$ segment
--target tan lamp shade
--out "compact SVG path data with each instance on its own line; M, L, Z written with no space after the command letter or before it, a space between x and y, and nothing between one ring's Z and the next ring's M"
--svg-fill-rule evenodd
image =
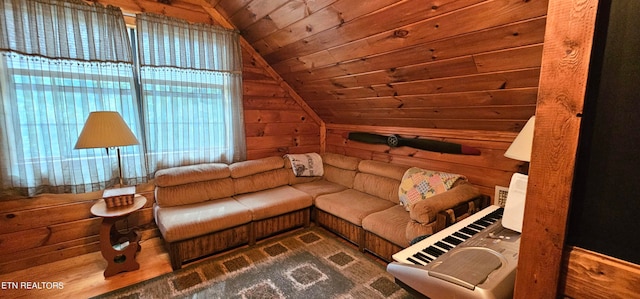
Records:
M506 157L517 160L523 161L530 162L534 132L535 120L535 116L532 116L527 122L524 127L507 150L504 155Z
M75 149L98 148L106 148L133 145L139 144L139 142L118 112L110 111L98 111L90 113L78 138Z

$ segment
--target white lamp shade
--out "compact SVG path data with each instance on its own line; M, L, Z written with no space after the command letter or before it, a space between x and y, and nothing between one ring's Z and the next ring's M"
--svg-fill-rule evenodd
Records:
M535 116L532 116L527 122L524 127L507 150L504 155L506 157L517 160L523 161L530 162L534 132L535 120Z
M75 149L96 148L105 148L140 144L137 139L118 112L110 111L98 111L90 113L78 138Z

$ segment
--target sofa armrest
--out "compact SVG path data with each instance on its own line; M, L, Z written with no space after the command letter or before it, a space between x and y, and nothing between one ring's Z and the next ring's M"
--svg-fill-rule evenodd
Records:
M445 210L439 211L436 217L436 223L434 228L434 232L439 231L457 222L462 220L479 211L489 206L490 202L490 197L485 195L481 195L466 202L460 204L456 206Z
M415 221L422 224L427 224L435 221L439 212L447 210L469 201L482 195L478 189L467 182L459 184L445 192L437 194L423 200L418 201L410 206L409 209L410 218Z

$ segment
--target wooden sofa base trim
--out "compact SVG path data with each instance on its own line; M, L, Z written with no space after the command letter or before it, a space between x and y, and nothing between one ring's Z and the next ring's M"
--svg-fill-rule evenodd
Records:
M316 223L357 246L361 252L368 252L388 262L392 261L392 255L402 250L403 248L380 237L373 233L365 231L362 227L314 207L311 215L312 207L304 209L265 219L254 221L244 225L182 241L173 242L168 244L172 268L175 270L181 268L183 262L193 260L238 246L246 244L253 245L256 241L296 227L308 227L312 218ZM488 206L490 201L489 196L480 196L446 211L441 211L437 216L436 232Z
M318 225L323 227L329 230L343 238L351 242L357 246L361 252L364 252L365 236L365 232L363 228L343 219L323 211L319 209L314 209L315 213L315 221Z
M310 224L310 208L304 209L273 217L261 220L253 221L247 224L189 239L168 243L168 248L172 269L175 270L180 269L184 262L194 260L235 247L246 244L251 245L255 244L257 240L288 230L298 227L308 227Z
M382 238L375 234L365 230L365 238L364 249L374 255L383 260L387 262L392 262L393 260L392 255L404 249L404 247L401 247Z
M366 231L361 227L331 214L315 208L313 213L315 222L319 225L324 227L343 238L357 245L361 252L368 252L387 262L393 262L392 255L404 249L404 247L399 246L373 233ZM434 230L439 231L467 217L472 214L489 206L490 202L490 196L482 195L465 202L464 202L452 208L438 213Z
M251 243L252 229L251 223L247 224L189 239L168 243L168 248L172 269L176 270L181 268L183 262L193 260L232 248L241 245Z
M299 227L309 227L310 223L310 212L311 208L304 209L277 216L251 222L253 234L254 234L251 239L253 245L256 241L284 231Z

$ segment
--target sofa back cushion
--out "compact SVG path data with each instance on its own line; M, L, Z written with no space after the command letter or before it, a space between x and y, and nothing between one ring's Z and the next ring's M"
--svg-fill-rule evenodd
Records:
M354 181L357 171L360 159L333 153L323 153L324 179L328 181L342 185L348 188L353 188Z
M398 190L403 174L410 167L370 160L361 160L358 166L358 172L355 178L353 187L354 189L371 195L385 199L394 203L399 204Z
M164 187L171 186L175 186L190 183L200 182L223 178L228 178L230 175L230 170L227 164L219 163L204 163L206 164L201 164L186 166L182 166L159 170L155 174L155 178L154 182L156 186Z
M201 182L191 183L182 185L165 187L156 187L155 194L157 205L161 207L170 207L197 203L224 198L232 197L234 193L234 186L231 178L225 178Z
M235 178L233 179L235 194L241 194L260 191L278 187L288 185L288 173L286 169L282 168L281 169L271 170L239 178Z
M289 181L289 170L284 168L284 161L282 157L269 157L265 158L234 163L229 166L233 180L235 194L241 194L259 191L274 188L281 186L288 185Z
M211 200L230 197L234 192L234 188L233 183L230 177L230 170L226 164L218 163L203 164L170 168L157 171L155 175L155 195L156 203L161 207L166 207L190 204Z
M260 173L265 172L270 170L279 169L284 167L284 159L281 157L272 156L274 157L270 157L264 158L233 163L229 167L231 174L231 178L238 178Z

